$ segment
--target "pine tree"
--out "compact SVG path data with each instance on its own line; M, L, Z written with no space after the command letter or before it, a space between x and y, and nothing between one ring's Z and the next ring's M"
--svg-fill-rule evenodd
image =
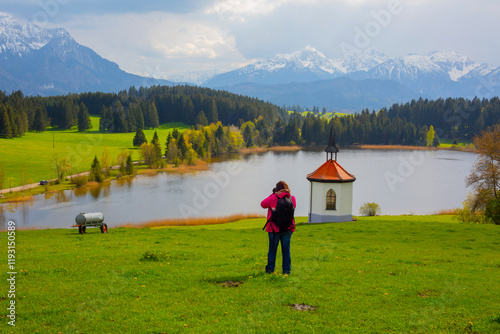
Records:
M223 125L219 123L217 128L215 132L215 137L220 140L220 138L221 140L224 134L224 131L222 126Z
M115 105L113 111L113 122L114 128L112 132L128 132L128 125L126 121L126 115L123 106L119 100Z
M46 130L47 125L47 121L44 110L40 107L36 109L33 122L33 130L38 132L42 132Z
M170 144L173 140L172 132L169 132L165 145L165 157L169 156L168 155L169 146Z
M155 148L157 159L161 159L162 154L161 153L161 146L159 140L159 138L156 130L154 133L153 139L151 140L151 144L153 144Z
M185 141L184 135L181 133L177 142L177 146L180 151L181 159L184 159L186 156L188 149L188 148Z
M138 129L144 129L144 117L142 109L140 106L138 106L135 113L136 117L136 125Z
M126 162L125 171L126 174L129 175L133 175L134 173L134 167L131 155L128 155Z
M159 126L159 122L158 113L155 105L154 102L149 102L146 114L144 118L145 127L148 128L156 128Z
M139 128L140 129L137 129L136 133L133 139L133 146L136 147L140 147L142 144L147 142L147 140L143 131Z
M101 118L99 124L99 130L103 132L108 130L112 130L113 128L113 115L111 110L105 106L103 106L101 112Z
M180 134L179 130L175 128L174 128L172 132L172 137L177 140L179 138Z
M3 105L0 105L0 136L6 138L12 138L12 131L10 121L10 119L7 111Z
M74 99L70 97L71 95L62 101L61 109L62 107L62 128L67 129L71 129L77 122L78 107Z
M92 127L87 107L82 102L79 106L78 119L78 130L79 132L83 132L91 128Z
M208 120L203 110L201 111L200 111L196 117L195 122L196 125L207 126L208 124Z
M188 124L193 124L195 110L194 109L194 105L190 97L188 96L182 96L182 105L183 117L182 121Z
M96 181L96 182L100 183L103 181L103 177L101 167L98 159L96 155L91 166L90 172L89 176L90 180Z
M18 134L18 129L15 114L14 110L11 106L7 105L5 106L7 111L8 117L4 118L8 120L9 120L10 128L10 132L10 136L7 136L7 138L11 138L17 136ZM9 132L4 132L7 134L9 133ZM8 127L5 128L8 130Z
M438 136L436 132L435 134L432 145L435 147L438 147L440 145L440 141Z
M212 99L209 105L209 106L206 116L207 114L208 122L211 123L217 123L218 121L218 112L216 104L214 100Z

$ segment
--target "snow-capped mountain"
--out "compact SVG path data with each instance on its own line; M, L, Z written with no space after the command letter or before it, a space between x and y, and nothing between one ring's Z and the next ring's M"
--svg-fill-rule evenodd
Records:
M213 77L219 73L222 73L214 70L207 70L205 71L196 71L180 73L170 74L164 74L164 79L174 82L179 83L189 83L197 85L201 85L202 84L209 79Z
M19 22L13 17L7 13L0 12L0 58L6 58L14 56L19 57L25 56L29 54L34 50L38 50L44 46L50 41L55 38L66 38L70 37L68 32L62 28L50 29L43 29L36 25L27 23Z
M127 89L131 86L136 86L156 84L172 84L168 81L150 79L127 73L121 70L118 65L101 57L89 48L78 44L67 31L61 28L51 29L45 29L31 23L19 21L8 14L0 13L0 90L10 93L16 90L20 90L25 94L51 95L92 91L112 92Z
M363 52L348 56L345 60L341 62L337 61L331 61L336 62L338 67L342 72L347 74L360 71L367 71L384 62L390 59L390 57L378 50L374 48L370 48Z
M275 84L295 82L306 82L324 79L335 78L344 74L336 67L320 52L311 46L307 46L306 48L289 54L280 54L262 61L255 62L239 69L215 76L205 82L204 85L211 87L231 86L236 84L248 82L262 84Z
M342 61L336 60L329 60L319 51L309 46L301 50L288 54L275 56L226 73L217 75L206 81L205 86L216 88L225 88L244 83L267 84L279 84L308 82L331 79L346 76L355 80L374 79L395 81L405 87L414 91L417 98L421 96L431 98L454 96L461 96L467 91L468 81L484 77L494 69L493 65L477 63L465 56L452 52L433 52L425 55L413 54L400 57L391 57L372 47L361 53L350 56Z
M478 63L465 56L452 52L433 52L423 55L411 54L400 57L392 57L372 48L343 60L329 60L319 51L310 47L285 55L278 55L233 71L218 75L205 82L206 86L225 89L236 93L253 96L279 104L283 104L285 100L290 104L300 104L312 106L321 101L330 101L328 107L336 108L341 105L345 106L348 97L360 93L359 86L366 90L368 86L360 81L370 80L371 84L383 85L392 89L371 90L373 105L380 105L381 101L401 101L411 96L415 98L464 97L468 98L499 95L495 90L500 90L500 76L492 65ZM338 83L348 81L330 81L345 77L361 83L355 85L349 81L349 86L359 92L353 95L343 89L339 89ZM362 100L369 101L369 94L358 99L359 109L363 108ZM289 94L296 87L300 87L301 93ZM349 108L353 108L356 98L347 104ZM332 96L337 96L338 106L334 104ZM396 86L385 85L385 82L394 82ZM286 87L286 91L280 93L280 89Z
M426 55L413 54L389 59L366 71L352 73L348 76L355 79L370 79L393 80L423 96L433 98L453 96L460 96L464 93L462 87L468 80L472 80L486 75L493 70L493 66L486 64L480 64L473 61L466 57L453 52L433 52Z

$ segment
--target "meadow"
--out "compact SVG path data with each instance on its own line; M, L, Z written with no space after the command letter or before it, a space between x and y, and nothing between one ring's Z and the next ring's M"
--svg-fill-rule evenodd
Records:
M360 217L354 222L330 224L304 224L305 218L298 218L297 229L292 238L292 274L287 276L281 274L281 255L278 254L276 274L265 274L268 235L261 230L265 219L248 219L232 223L216 225L145 228L115 228L102 235L98 229L88 229L84 236L75 229L16 231L16 329L7 325L8 319L2 315L0 327L6 333L313 333L500 333L500 243L498 225L461 224L450 216L433 216L396 216ZM0 306L4 315L9 301L7 280L1 280ZM7 237L5 231L2 235L3 275L7 277ZM290 306L299 304L302 311Z
M76 127L70 130L49 129L43 133L27 132L22 137L11 139L0 139L0 150L2 154L0 161L5 169L5 189L11 186L8 180L12 176L12 186L22 185L22 174L24 168L26 177L25 183L36 183L43 179L52 179L57 177L53 167L54 157L61 157L65 156L69 158L73 167L73 173L88 171L95 155L100 159L103 151L106 146L112 160L116 161L117 156L122 149L129 149L133 154L133 160L140 160L137 149L132 146L132 141L135 133L100 133L99 128L99 116L90 116L93 128L85 132L78 132ZM155 129L144 130L148 143L153 138L154 130L158 132L160 143L164 149L168 133L175 127L179 129L185 129L189 127L182 123L166 123Z

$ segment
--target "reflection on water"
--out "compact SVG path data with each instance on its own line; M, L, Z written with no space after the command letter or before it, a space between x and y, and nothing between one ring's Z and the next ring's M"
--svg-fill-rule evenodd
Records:
M111 182L107 182L101 183L94 185L89 188L89 192L94 199L97 200L102 196L103 197L109 197L110 194Z
M36 196L34 201L0 205L0 226L4 227L7 220L15 220L18 227L57 227L68 228L73 224L75 216L81 212L103 212L109 227L130 223L140 223L154 219L185 218L186 212L193 216L213 217L244 213L265 213L260 206L261 200L269 195L277 181L283 180L288 183L297 200L296 216L307 216L309 205L309 183L305 177L325 162L324 152L301 151L297 152L268 152L260 154L229 156L212 160L209 171L202 171L192 174L161 173L146 177L142 176L122 178L116 181ZM343 150L338 154L338 162L358 179L354 184L353 215L358 214L359 207L366 202L375 202L381 206L382 214L431 214L443 209L451 209L459 206L469 193L464 184L464 178L469 172L477 155L465 152L441 151L429 151L411 172L400 175L402 161L411 161L411 151ZM398 182L390 184L386 175L399 175Z
M125 177L124 178L120 178L116 180L116 183L118 187L126 188L131 189L134 177Z
M89 191L87 187L83 186L79 187L78 187L74 189L73 190L73 194L76 196L74 197L79 197L86 196Z
M34 199L32 199L27 201L13 202L0 204L0 230L5 231L7 227L7 221L11 220L9 213L14 213L21 214L22 221L24 222L28 221L29 211L30 207L33 207L34 203Z

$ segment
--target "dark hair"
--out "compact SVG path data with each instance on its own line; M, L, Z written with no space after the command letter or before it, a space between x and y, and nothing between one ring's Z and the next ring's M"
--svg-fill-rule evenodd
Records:
M289 193L290 191L290 190L286 182L282 181L279 181L276 185L276 189L275 187L276 192L281 191L279 190L286 189Z

